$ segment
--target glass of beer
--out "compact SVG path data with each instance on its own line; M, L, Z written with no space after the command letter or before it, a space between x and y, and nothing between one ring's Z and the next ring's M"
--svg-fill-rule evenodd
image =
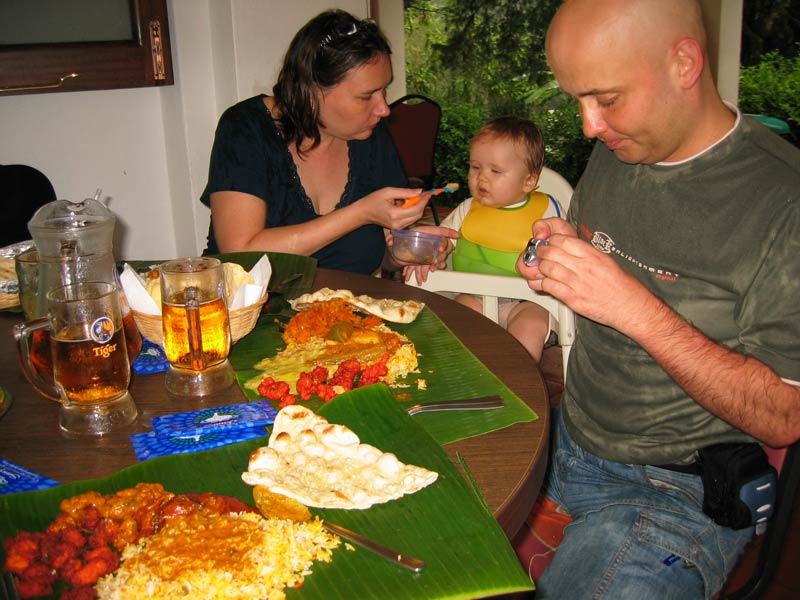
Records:
M166 388L172 393L185 396L206 396L230 386L235 378L232 366L228 360L231 344L229 318L225 295L223 269L220 261L214 258L202 257L198 258L183 258L167 262L159 267L161 280L162 302L163 344L170 367L166 375Z
M59 426L68 434L84 434L100 436L131 423L137 417L137 409L129 392L130 374L124 327L119 302L119 291L113 284L102 282L85 282L54 288L47 293L48 317L16 325L14 334L19 346L20 361L27 377L41 394L60 401ZM32 341L36 333L46 330L49 334L53 371L52 376L33 367Z
M39 284L39 273L40 265L38 251L34 248L15 256L15 269L19 288L18 292L23 313L27 320L31 320L41 316L37 311L37 295Z

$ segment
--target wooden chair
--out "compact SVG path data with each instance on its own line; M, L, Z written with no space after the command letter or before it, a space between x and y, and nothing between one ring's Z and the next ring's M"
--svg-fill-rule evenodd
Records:
M386 121L386 125L395 144L409 184L413 187L432 188L434 178L434 151L441 118L441 108L438 103L424 96L411 94L390 103L390 114ZM433 213L434 222L439 226L439 217L432 198L429 204Z

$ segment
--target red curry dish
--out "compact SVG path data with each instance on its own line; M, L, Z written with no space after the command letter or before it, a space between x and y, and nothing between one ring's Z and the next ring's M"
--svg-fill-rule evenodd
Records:
M120 566L120 555L124 548L156 533L171 519L197 514L222 514L245 512L257 513L257 510L234 498L210 493L196 494L175 494L165 490L160 484L142 483L109 495L89 492L61 501L61 511L44 532L20 532L4 541L6 555L5 570L14 574L21 597L28 598L54 594L55 587L63 587L60 598L70 600L96 597L94 586L99 578L115 571Z

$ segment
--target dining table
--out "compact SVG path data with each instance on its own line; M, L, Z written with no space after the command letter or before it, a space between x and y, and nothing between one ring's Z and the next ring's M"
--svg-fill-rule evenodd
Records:
M378 298L422 301L484 366L495 375L535 413L537 418L483 434L445 444L444 449L465 477L471 478L507 536L512 539L526 519L542 484L548 459L549 401L545 382L536 362L507 331L482 315L446 297L395 280L320 268L316 270L311 289L344 289ZM101 437L69 436L61 431L58 424L58 404L39 395L24 377L18 362L17 348L11 332L12 326L22 320L22 313L4 311L0 316L0 384L14 398L11 407L0 419L0 457L61 483L107 477L138 462L129 435L150 431L152 418L160 415L240 403L247 399L237 384L209 397L195 398L174 396L165 389L163 373L133 374L130 389L139 411L138 418L130 425Z

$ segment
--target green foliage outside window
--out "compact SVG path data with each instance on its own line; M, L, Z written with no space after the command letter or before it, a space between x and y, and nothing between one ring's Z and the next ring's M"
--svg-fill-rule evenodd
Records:
M800 146L800 52L796 52L794 57L788 57L773 51L762 56L759 63L749 67L742 67L740 72L739 91L739 105L744 113L759 114L778 118L788 123L791 130L789 138L794 144Z

